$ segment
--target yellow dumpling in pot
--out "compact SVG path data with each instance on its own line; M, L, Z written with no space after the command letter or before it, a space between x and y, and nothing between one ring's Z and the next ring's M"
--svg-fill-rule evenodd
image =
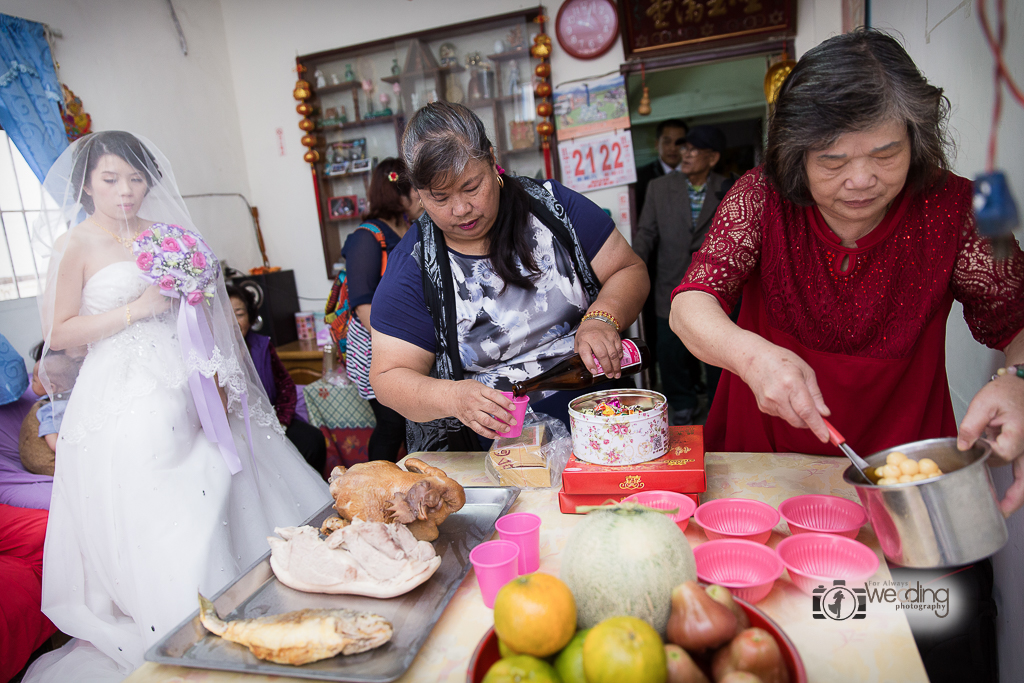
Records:
M893 451L888 454L886 460L887 464L894 465L899 465L899 463L908 459L904 453L897 451Z
M910 459L905 459L897 463L902 475L914 475L919 473L919 464L917 461Z

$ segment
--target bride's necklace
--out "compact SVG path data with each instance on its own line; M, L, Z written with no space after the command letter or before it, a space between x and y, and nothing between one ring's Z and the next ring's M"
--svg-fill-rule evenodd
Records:
M126 240L120 236L113 233L97 222L90 216L86 218L96 226L108 234L126 249L130 251L133 240ZM131 231L130 227L128 231Z

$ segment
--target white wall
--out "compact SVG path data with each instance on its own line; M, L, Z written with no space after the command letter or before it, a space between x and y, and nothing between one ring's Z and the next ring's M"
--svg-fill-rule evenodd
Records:
M830 37L841 33L842 21L842 0L797 0L797 34L794 41L796 53L792 58L799 59L806 51Z
M951 130L958 147L954 168L958 174L971 178L984 170L994 94L992 57L984 41L974 3L957 0L877 0L872 3L872 23L879 28L890 28L900 32L910 54L931 82L942 87L952 103ZM1024 618L1024 513L1019 512L1008 520L1010 539L1006 547L993 558L996 572L996 593L999 604L999 638L1001 680L1024 681L1024 659L1020 654ZM947 324L947 368L957 417L962 417L971 398L1003 361L1003 354L982 348L971 337L963 318L961 306L956 305ZM1024 196L1024 110L1004 93L1003 110L997 165L1007 173L1020 207ZM1024 78L1024 2L1007 2L1007 47L1004 59L1019 84ZM1009 467L993 471L1000 491L1004 490L1013 476Z
M165 0L2 0L0 12L47 24L63 35L56 40L55 56L60 65L60 77L81 99L91 117L93 130L124 129L149 138L169 159L182 194L217 192L250 193L220 4L206 0L173 0L188 44L188 56L184 56ZM218 254L232 265L245 269L260 264L250 219L241 200L234 198L186 200L197 224ZM41 337L34 299L0 303L0 329L23 354Z

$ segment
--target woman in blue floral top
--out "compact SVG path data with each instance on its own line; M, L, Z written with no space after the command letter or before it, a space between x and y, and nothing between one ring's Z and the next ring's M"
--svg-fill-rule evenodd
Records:
M490 440L507 430L513 404L499 392L511 389L511 383L535 376L577 352L594 373L599 362L610 379L620 377L620 331L635 321L650 288L645 266L599 206L554 181L542 183L507 174L495 163L494 150L478 117L464 106L438 101L419 110L406 128L402 150L413 186L418 190L425 212L389 256L388 268L373 298L373 355L370 379L378 400L407 417L409 450L480 450L475 434ZM534 407L550 413L565 412L565 395L542 407L533 395Z

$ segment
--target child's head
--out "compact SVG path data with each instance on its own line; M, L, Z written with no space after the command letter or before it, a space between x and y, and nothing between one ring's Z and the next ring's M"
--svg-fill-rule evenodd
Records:
M43 363L43 342L39 342L31 351L32 358L36 361L32 373L31 385L33 392L40 396L52 393L55 397L67 393L73 386L83 359L74 357L63 351L48 350L45 360L46 385L40 376ZM47 384L51 391L47 392Z
M31 382L32 391L38 396L43 396L47 393L39 378L40 361L36 361L33 368Z
M31 350L31 355L35 362L32 373L31 384L32 391L38 396L42 396L47 393L40 380L39 373L43 348L43 342L41 341Z

